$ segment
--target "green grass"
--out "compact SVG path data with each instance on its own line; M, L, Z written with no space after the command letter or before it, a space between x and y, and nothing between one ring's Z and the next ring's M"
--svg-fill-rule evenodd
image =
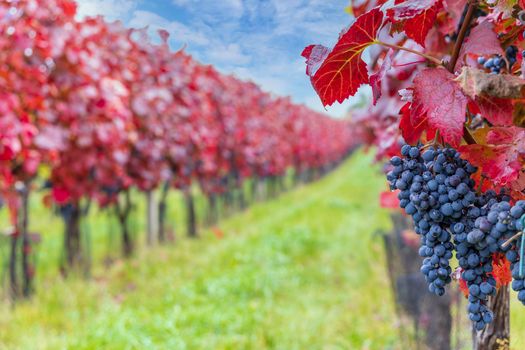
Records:
M61 224L35 202L35 227L45 230L40 256L38 291L34 298L11 309L7 303L0 303L0 349L7 349L352 349L400 349L396 319L387 277L381 240L372 235L376 230L389 227L388 213L378 207L378 193L386 186L377 166L371 166L372 156L359 153L334 172L316 183L294 189L274 200L257 204L221 223L222 238L207 231L200 240L179 239L174 245L146 249L141 247L135 257L127 261L118 260L107 269L100 261L110 250L107 237L109 221L104 215L94 214L90 219L95 266L92 279L71 278L65 281L55 273L59 257ZM525 329L523 311L513 313L513 341L518 341L519 330ZM170 215L180 222L180 198L175 195L170 199ZM136 217L137 226L142 225L142 218Z

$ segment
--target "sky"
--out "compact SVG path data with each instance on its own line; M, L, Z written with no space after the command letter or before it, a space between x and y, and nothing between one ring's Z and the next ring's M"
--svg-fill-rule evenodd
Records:
M334 45L341 30L349 26L352 19L343 9L349 4L348 0L77 0L79 7L79 17L98 15L103 15L109 20L122 20L127 26L137 28L149 26L152 34L162 28L170 32L170 45L173 51L183 47L200 62L213 65L223 73L232 73L241 79L254 81L266 91L283 96L291 96L294 102L303 103L316 110L325 112L333 116L342 116L349 106L349 102L324 108L306 76L304 59L300 55L304 47L310 44L322 44L330 47Z

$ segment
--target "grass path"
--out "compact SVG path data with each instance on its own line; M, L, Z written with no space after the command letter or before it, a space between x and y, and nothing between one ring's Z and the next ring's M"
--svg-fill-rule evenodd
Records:
M389 226L387 213L378 207L378 194L384 186L384 181L377 168L371 165L371 157L359 153L334 172L320 181L294 190L274 200L254 205L250 209L223 222L220 227L225 236L221 238L208 231L200 240L181 239L176 245L140 250L136 257L128 261L119 261L107 269L98 264L92 280L70 279L66 281L58 277L46 277L39 281L37 297L11 310L5 303L0 305L0 349L284 349L399 349L393 306L389 290L381 241L373 236L375 230ZM524 328L523 311L515 304L512 323L515 347L520 341L519 330Z
M0 344L9 349L299 349L385 349L396 342L396 333L393 327L393 311L389 297L380 243L371 234L378 228L387 225L387 215L377 207L377 195L383 181L370 164L370 157L357 156L347 162L336 171L320 181L294 190L272 201L255 205L245 212L223 222L220 228L225 234L221 239L210 233L196 241L182 240L174 246L143 250L133 260L115 263L108 271L98 267L92 281L66 280L56 277L40 281L38 294L32 301L18 306L13 312L4 304L0 317Z

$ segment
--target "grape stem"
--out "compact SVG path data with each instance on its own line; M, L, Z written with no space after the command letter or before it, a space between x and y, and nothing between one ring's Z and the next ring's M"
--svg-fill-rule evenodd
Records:
M443 63L438 59L432 56L426 54L422 52L414 50L401 46L395 44L391 44L379 41L375 42L382 46L384 46L390 48L404 51L412 53L420 56L437 65L442 65Z
M521 236L523 235L523 231L520 231L508 239L508 240L501 244L501 247L504 248L505 248L510 245L510 244Z

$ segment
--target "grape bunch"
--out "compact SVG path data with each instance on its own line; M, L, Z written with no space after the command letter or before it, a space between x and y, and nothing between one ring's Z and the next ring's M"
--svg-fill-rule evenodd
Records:
M488 297L496 293L496 281L492 275L493 267L493 254L499 251L504 228L498 220L510 209L510 204L504 201L500 202L495 193L491 191L481 197L478 202L479 208L479 214L475 219L471 217L468 225L463 226L459 223L454 227L457 259L462 271L461 277L467 283L469 294L467 307L470 319L478 331L493 320L493 315L487 306Z
M475 191L475 183L471 176L478 170L467 161L460 158L460 154L452 148L426 148L404 145L401 150L402 157L393 157L391 161L392 169L386 176L392 190L399 190L400 207L413 218L416 233L420 235L421 246L418 253L424 258L421 269L429 286L429 291L442 296L445 292L445 286L451 282L451 272L450 261L454 250L460 267L461 277L466 283L468 288L468 307L469 317L476 329L480 330L493 320L493 312L487 307L488 298L496 293L496 281L493 275L493 256L502 252L511 263L513 281L512 286L518 293L518 299L525 304L525 265L521 266L520 259L525 248L520 245L521 239L510 239L525 228L525 201L521 201L512 206L509 197L503 192L486 191L480 194Z
M500 73L502 68L506 67L506 63L504 59L499 55L494 55L496 56L486 59L488 58L482 57L478 57L478 64L482 65L484 68L489 69L492 74L498 74Z
M505 51L505 56L506 60L500 55L496 55L492 57L488 58L481 56L477 59L478 64L483 66L484 68L489 69L492 74L499 74L503 68L507 67L507 62L509 71L517 61L517 54L519 50L516 46L512 45L507 47Z
M521 238L513 240L508 246L503 245L502 249L505 253L507 259L511 264L512 280L512 287L517 293L518 300L520 300L525 306L525 265L521 266L522 262L519 256L523 256L523 249L525 249L525 242ZM498 217L498 223L503 231L504 228L505 230L502 235L505 241L509 240L515 236L519 232L525 230L523 216L525 213L525 201L518 201L512 208Z
M429 290L438 295L444 295L446 284L451 282L451 273L450 260L453 254L454 246L451 240L451 227L465 216L466 211L472 207L477 199L476 194L473 188L475 182L469 177L477 170L459 156L458 152L451 148L427 149L421 154L419 148L405 145L400 152L405 158L393 157L391 163L395 168L387 175L391 188L400 190L399 197L401 207L413 218L416 232L421 238L421 245L419 253L424 259L421 269L429 285ZM469 215L474 216L479 214L473 210Z

